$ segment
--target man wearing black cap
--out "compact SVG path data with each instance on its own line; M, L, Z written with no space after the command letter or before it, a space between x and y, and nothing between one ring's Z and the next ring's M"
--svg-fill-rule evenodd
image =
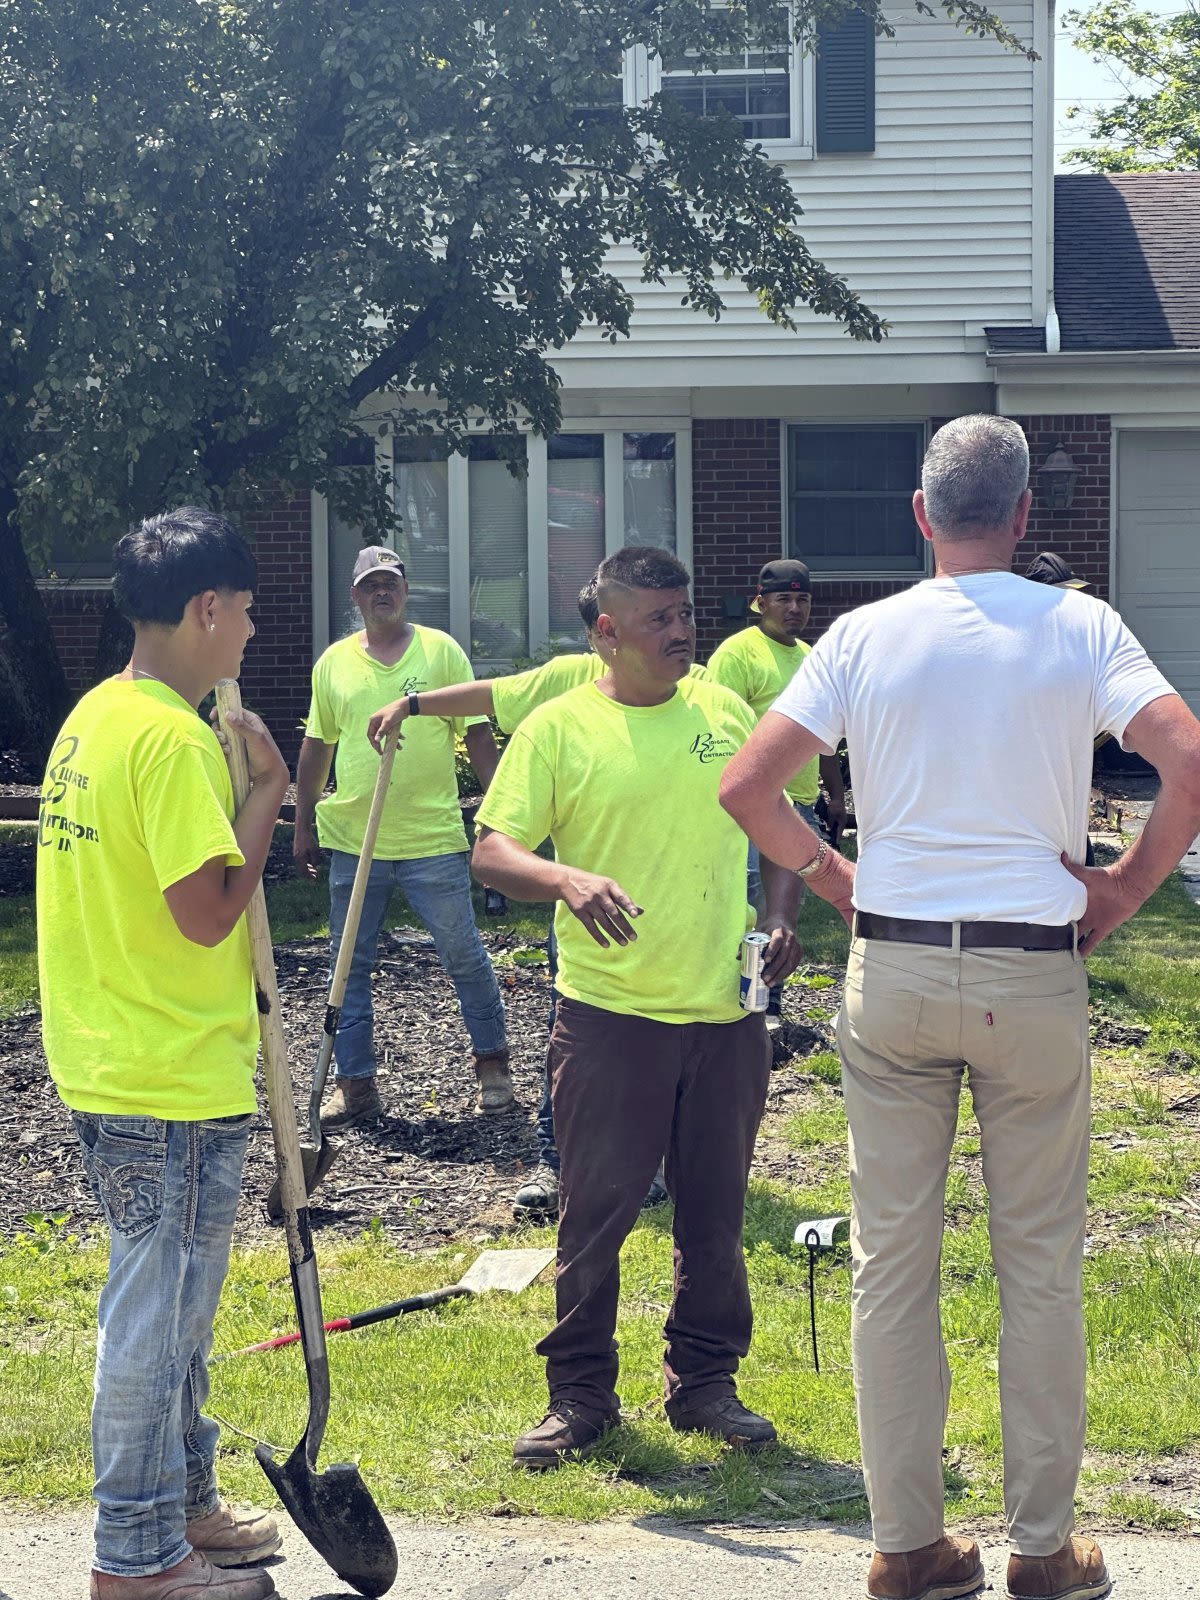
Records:
M812 604L811 578L807 565L800 560L782 559L765 564L760 571L755 594L750 603L755 622L719 644L706 666L706 676L737 693L760 720L802 665L812 648L799 637L808 625ZM794 807L815 830L821 827L812 809L823 780L828 796L827 822L835 847L845 820L844 789L838 757L814 757L789 781L786 791ZM749 866L749 894L757 909L761 912L764 904L757 849L751 844ZM780 992L772 991L770 1012L779 1015Z
M1087 582L1076 577L1066 560L1056 552L1044 551L1035 555L1025 570L1024 576L1029 580L1059 588L1083 590L1089 587Z
M471 761L485 789L499 759L486 717L415 716L407 729L403 758L396 763L378 837L334 1048L338 1080L322 1125L347 1126L381 1114L377 1083L370 984L377 942L393 891L399 887L431 932L441 962L454 983L471 1040L480 1112L501 1112L513 1104L504 1010L495 976L475 924L455 769L455 735L462 732ZM330 851L331 957L336 962L380 761L365 737L369 719L382 703L405 694L412 712L418 711L420 692L472 680L471 662L449 634L407 621L408 586L403 561L393 549L371 545L360 552L353 570L351 594L365 627L330 646L313 670L312 700L298 765L294 859L301 874L316 878L321 846ZM336 792L321 799L337 749Z

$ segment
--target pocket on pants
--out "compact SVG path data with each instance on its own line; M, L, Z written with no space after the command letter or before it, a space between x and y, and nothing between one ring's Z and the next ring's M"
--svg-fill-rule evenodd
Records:
M89 1181L111 1229L122 1237L133 1238L155 1227L162 1213L167 1146L167 1125L161 1118L76 1114L74 1118Z
M992 1066L1002 1068L1010 1080L1029 1095L1055 1095L1074 1086L1089 1060L1086 977L1081 972L1077 982L1069 987L1059 983L1034 983L1031 992L1007 992L988 1002L987 1021L979 1030Z
M847 976L842 1006L837 1019L837 1040L843 1055L852 1054L863 1070L870 1071L870 1065L857 1061L855 1047L893 1061L907 1061L915 1058L921 1017L922 996L916 991L881 982L873 971L864 983L859 975Z

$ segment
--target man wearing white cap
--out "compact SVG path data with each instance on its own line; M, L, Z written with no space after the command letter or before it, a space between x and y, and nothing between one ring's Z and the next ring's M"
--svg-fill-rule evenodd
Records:
M415 720L393 774L377 842L335 1043L336 1084L323 1126L348 1126L379 1115L383 1109L377 1087L370 983L378 939L393 891L400 888L432 934L439 958L455 985L472 1046L480 1112L501 1112L513 1104L504 1010L495 976L475 924L455 769L455 735L462 732L472 764L485 789L499 759L486 717L427 717ZM301 874L316 878L321 847L330 850L331 958L336 963L380 759L365 738L368 720L380 704L403 694L418 704L420 692L472 680L471 663L457 642L446 633L407 621L408 586L403 561L392 548L373 546L361 550L353 570L351 594L365 627L328 647L314 666L311 704L297 769L294 859ZM321 799L337 749L336 791Z

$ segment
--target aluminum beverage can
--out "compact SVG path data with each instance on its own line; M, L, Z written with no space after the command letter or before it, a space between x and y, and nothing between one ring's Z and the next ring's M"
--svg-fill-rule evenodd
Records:
M745 1012L762 1013L768 1009L770 990L762 975L766 948L769 943L769 934L753 931L744 936L741 947L740 1005Z

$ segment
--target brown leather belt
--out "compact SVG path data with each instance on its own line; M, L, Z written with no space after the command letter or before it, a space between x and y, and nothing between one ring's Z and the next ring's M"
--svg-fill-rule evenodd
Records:
M959 924L959 946L964 949L997 948L1049 951L1073 950L1075 946L1075 929L1073 924L1059 926L995 921L964 921ZM862 938L951 948L954 942L952 922L914 920L857 912L855 916L854 936Z

